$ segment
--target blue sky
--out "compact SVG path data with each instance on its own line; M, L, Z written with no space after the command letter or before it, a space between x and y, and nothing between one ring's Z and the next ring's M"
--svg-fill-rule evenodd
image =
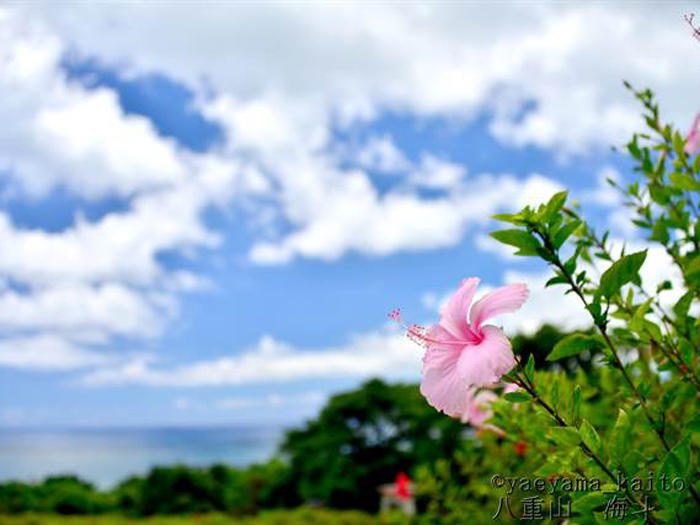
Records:
M531 331L545 321L572 328L586 323L574 302L542 289L546 273L535 261L514 259L487 238L493 213L540 201L567 187L599 226L612 228L617 238L636 241L636 233L621 226L624 213L603 178L629 179L625 156L612 152L638 124L637 107L619 80L655 87L670 118L686 127L694 114L699 83L700 49L679 21L685 6L624 8L610 5L512 6L501 12L475 6L377 6L374 18L350 3L336 11L319 6L218 6L215 18L186 5L163 13L162 7L114 4L99 12L88 7L0 7L0 118L13 124L0 134L0 426L88 426L295 423L313 414L328 396L374 376L417 381L421 354L386 319L387 312L400 305L408 319L430 323L445 295L465 276L481 276L486 288L525 279L533 290L529 306L503 323L508 332ZM520 20L511 31L501 21Z

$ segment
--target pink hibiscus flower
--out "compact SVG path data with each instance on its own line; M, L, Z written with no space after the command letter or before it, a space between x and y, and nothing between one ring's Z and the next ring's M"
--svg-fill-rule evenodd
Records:
M477 392L476 387L471 387L467 393L467 410L461 416L461 421L470 425L478 429L494 429L498 428L491 425L484 425L484 423L494 415L491 409L491 403L498 399L497 394L490 390L481 390Z
M516 284L503 287L488 293L472 305L473 298L480 281L477 277L465 280L443 309L440 321L426 330L416 325L407 327L408 336L427 348L423 360L423 375L421 385L421 392L433 407L453 417L461 417L469 407L468 390L472 387L494 386L516 363L509 341L499 327L483 324L486 320L503 313L512 312L520 308L529 295L526 284ZM397 309L389 316L403 324Z
M493 416L493 410L491 410L491 404L499 397L496 393L487 389L477 391L477 387L471 387L468 391L467 410L461 415L461 422L470 424L473 427L482 430L491 430L499 434L503 435L504 433L501 429L493 425L484 423ZM517 384L508 383L503 389L503 393L514 392L518 390Z
M685 152L689 155L693 155L700 150L700 112L695 118L686 138L686 143L684 148Z

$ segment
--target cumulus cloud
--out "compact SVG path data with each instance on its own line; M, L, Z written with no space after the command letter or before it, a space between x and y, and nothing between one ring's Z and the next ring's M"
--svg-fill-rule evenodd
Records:
M120 384L144 384L154 386L180 386L185 387L287 382L320 378L347 377L363 378L379 375L400 378L417 378L420 371L420 357L422 349L397 332L377 331L356 336L343 346L315 349L297 348L269 336L263 336L256 346L236 356L197 362L171 368L157 366L146 359L137 359L123 365L99 368L84 375L82 381L86 386L97 386Z
M466 167L429 154L422 154L420 165L409 176L409 183L425 188L450 190L458 187L465 177L467 173Z
M91 91L68 81L60 65L65 46L55 35L8 10L0 19L0 92L4 95L0 107L0 120L14 123L0 129L0 171L5 171L19 188L32 196L42 196L58 185L78 195L93 198L115 194L127 196L144 189L160 187L179 181L185 176L185 168L179 158L174 142L159 138L149 120L143 117L124 115L114 92L106 89Z
M385 112L398 112L417 119L447 117L461 124L483 116L493 137L507 146L545 148L562 158L588 153L625 139L638 120L637 104L619 88L620 77L659 89L664 110L683 125L690 121L685 102L694 98L700 83L693 67L700 55L680 19L684 7L596 4L481 6L468 5L311 5L304 9L281 4L218 4L204 11L192 5L122 4L99 5L20 4L0 8L0 118L13 124L0 130L0 173L7 184L5 198L41 198L57 188L93 201L117 196L127 202L126 208L89 221L80 218L61 231L20 226L8 212L0 212L0 327L10 334L32 332L41 346L75 367L92 359L61 336L108 343L115 336L142 338L157 336L177 309L178 293L207 285L199 276L164 269L157 256L166 250L191 255L201 248L217 249L223 238L201 220L204 210L262 196L269 207L251 206L253 222L268 223L268 214L284 222L283 228L265 230L252 244L248 258L257 264L283 264L300 257L334 261L350 252L378 256L457 245L467 232L477 232L491 213L547 198L559 185L540 175L466 175L466 168L427 150L413 166L388 135L371 138L348 170L331 154L337 129L348 130L351 124L368 125ZM152 384L219 384L332 374L348 370L355 374L377 373L402 361L391 352L382 358L367 350L387 343L380 334L369 335L344 347L316 351L296 349L269 338L244 355L167 370L141 359L119 367L99 367L85 379L94 384L131 381ZM59 62L69 52L96 60L127 78L156 72L188 86L196 95L196 108L223 127L225 141L219 148L197 155L160 136L148 118L125 114L113 89L89 89L68 79ZM6 348L1 365L46 367L43 352L22 351L10 359L11 348L26 349L29 339ZM365 170L403 172L406 184L381 192ZM346 362L341 354L358 348L365 353L362 364ZM439 197L425 198L420 189L441 189ZM593 198L605 205L609 196L597 193ZM264 348L273 349L274 358L265 359Z
M575 152L621 140L637 121L636 105L619 91L621 77L658 87L674 117L687 112L682 102L697 89L699 80L687 64L700 62L696 47L681 18L692 5L622 5L581 3L561 5L497 5L476 7L470 4L396 6L383 4L371 6L346 4L342 6L311 5L304 9L281 5L218 5L205 12L184 3L165 12L156 5L83 6L79 24L73 10L58 6L27 11L50 22L62 38L108 62L122 65L128 73L159 70L198 87L203 76L219 91L253 104L255 120L263 127L270 107L294 106L287 114L297 123L319 119L370 118L386 108L419 113L473 116L486 106L495 112L491 129L496 137L517 145L530 144ZM269 53L271 33L284 45ZM198 45L186 45L181 34L192 34ZM284 128L269 128L274 142Z
M337 259L349 250L376 256L386 255L403 250L417 251L452 246L458 243L470 225L484 225L490 216L500 209L545 201L560 188L559 184L536 174L522 180L509 175L497 176L484 175L470 180L469 185L459 187L445 197L424 200L415 194L398 191L380 195L363 173L345 174L342 186L329 188L314 205L305 207L298 217L299 228L281 240L260 242L254 245L251 251L251 260L263 264L278 264L287 262L295 256L313 257L329 260Z
M100 365L104 366L115 360L101 353L90 351L78 345L73 344L63 338L49 335L12 338L0 340L0 366L7 366L15 368L47 371L52 370L57 370L61 371L83 369Z
M363 167L370 170L382 173L389 173L404 172L411 168L411 162L407 159L405 155L396 145L390 135L386 134L382 136L372 136L357 152L352 152L351 159Z
M187 270L168 270L158 258L165 251L191 256L200 248L216 248L222 238L203 223L203 212L212 206L228 207L235 196L243 199L265 190L264 178L253 165L214 154L194 154L179 147L174 140L160 137L149 119L124 113L114 90L103 88L92 90L69 80L61 64L69 45L45 24L29 18L11 8L0 10L0 117L11 124L0 129L0 167L4 202L34 202L59 190L72 197L99 202L105 199L122 198L124 205L89 221L77 210L73 223L61 229L19 225L9 210L0 211L0 331L3 336L1 366L64 370L100 363L94 356L101 348L81 346L86 343L108 349L116 336L139 340L159 336L178 311L179 293L204 289L209 282Z

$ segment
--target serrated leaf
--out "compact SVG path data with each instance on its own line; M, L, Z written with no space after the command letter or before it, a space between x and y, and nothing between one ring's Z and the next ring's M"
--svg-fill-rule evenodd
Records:
M594 337L584 334L571 334L560 340L554 347L552 351L547 357L547 361L554 361L579 354L584 351L594 349L600 346L598 341Z
M632 282L639 282L639 272L647 256L647 251L645 250L622 257L608 268L601 277L598 295L608 298L612 298L625 284Z

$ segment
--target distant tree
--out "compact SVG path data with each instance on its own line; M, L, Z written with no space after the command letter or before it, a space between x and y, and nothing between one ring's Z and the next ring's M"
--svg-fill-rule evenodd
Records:
M458 421L445 417L426 404L415 385L396 384L390 385L377 379L366 382L360 389L332 397L318 417L300 429L289 431L281 448L289 463L288 483L290 487L295 487L300 498L307 501L316 500L335 508L355 508L373 511L378 508L379 498L377 489L380 484L393 481L398 471L410 472L420 464L431 462L441 457L451 457L458 446L466 427Z

